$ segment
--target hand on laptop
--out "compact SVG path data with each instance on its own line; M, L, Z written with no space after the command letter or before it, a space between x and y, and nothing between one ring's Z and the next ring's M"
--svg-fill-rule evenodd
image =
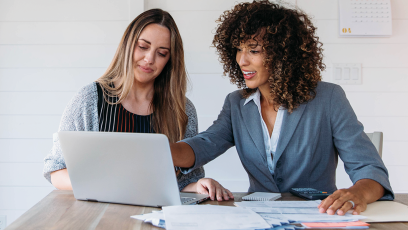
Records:
M219 183L217 181L210 178L202 178L196 182L196 189L198 193L203 194L207 194L209 195L211 200L215 200L216 199L219 201L233 199L233 195L229 190L225 188Z

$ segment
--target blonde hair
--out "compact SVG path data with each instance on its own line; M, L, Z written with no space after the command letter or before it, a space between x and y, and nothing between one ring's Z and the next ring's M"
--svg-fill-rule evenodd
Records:
M142 30L149 24L158 24L169 29L171 36L170 59L154 82L154 94L150 106L153 112L152 124L155 132L165 134L169 139L170 143L176 142L184 138L185 133L188 120L185 110L186 103L187 75L185 68L183 46L181 37L177 27L173 19L169 13L160 9L152 9L142 13L133 20L127 28L121 40L120 44L110 65L104 74L97 80L103 89L105 100L111 104L119 104L126 98L129 93L135 79L133 69L133 52ZM117 102L111 102L107 97L118 97ZM112 86L115 81L115 87Z

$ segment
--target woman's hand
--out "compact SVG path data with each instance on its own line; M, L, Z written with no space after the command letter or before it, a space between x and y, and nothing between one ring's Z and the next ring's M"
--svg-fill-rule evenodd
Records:
M333 215L337 212L338 215L345 215L348 210L354 209L353 215L358 215L367 208L367 204L376 201L384 195L384 189L378 182L368 179L360 180L354 185L348 189L341 189L336 191L325 199L321 203L318 207L321 213L327 212L328 215Z
M211 200L215 200L215 198L219 201L232 199L234 198L232 193L227 189L225 188L219 183L217 181L210 178L203 178L199 180L198 180L196 185L197 187L197 192L201 194L207 194L209 195Z
M213 200L217 199L218 201L233 199L234 197L232 193L227 189L225 188L215 180L214 180L210 178L202 178L196 182L188 185L181 191L186 192L196 192L200 194L205 194L209 195L211 200Z

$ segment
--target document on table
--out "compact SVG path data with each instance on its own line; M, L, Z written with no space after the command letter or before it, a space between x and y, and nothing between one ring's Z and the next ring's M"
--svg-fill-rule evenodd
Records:
M408 221L408 206L403 204L398 203L393 201L378 201L367 205L367 208L365 212L360 213L368 218L362 220L362 221L367 222L395 222Z
M258 202L235 202L236 206L251 210L257 213L263 217L267 222L273 226L278 226L282 224L293 222L334 222L355 221L366 218L365 216L355 215L348 213L344 216L334 215L329 215L325 213L319 213L317 206L321 201L260 201Z
M263 213L284 214L320 214L319 210L317 209L317 205L320 204L320 201L254 201L250 202L235 202L235 206L241 207L252 210L257 213Z
M142 220L147 223L151 223L153 225L158 227L165 228L164 216L163 211L152 211L154 212L150 213L138 215L131 216L131 218Z
M200 229L204 230L211 229L267 229L271 227L262 217L251 210L237 207L233 207L212 205L182 205L180 206L173 206L163 207L164 216L167 230L177 229L178 230Z
M282 208L317 208L317 207L321 202L320 200L314 201L251 201L235 202L235 205L241 207L257 207Z

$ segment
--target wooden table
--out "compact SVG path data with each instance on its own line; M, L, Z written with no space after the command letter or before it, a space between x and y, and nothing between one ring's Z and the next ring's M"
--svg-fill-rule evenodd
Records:
M72 191L67 191L55 190L48 195L6 228L6 230L21 229L27 230L32 229L38 230L53 229L59 230L68 229L84 229L91 230L96 229L100 230L107 229L121 229L137 230L162 229L132 218L129 216L148 213L154 210L160 210L159 208L114 204L93 202L79 201L74 198ZM375 223L371 224L370 229L382 229L386 230L393 229L397 230L402 229L408 229L408 223ZM396 201L408 205L408 194L396 194ZM222 205L232 206L234 201L224 201L220 202L214 201L207 201L202 204ZM303 200L285 192L279 200ZM234 193L235 201L241 201L241 198L249 193Z

